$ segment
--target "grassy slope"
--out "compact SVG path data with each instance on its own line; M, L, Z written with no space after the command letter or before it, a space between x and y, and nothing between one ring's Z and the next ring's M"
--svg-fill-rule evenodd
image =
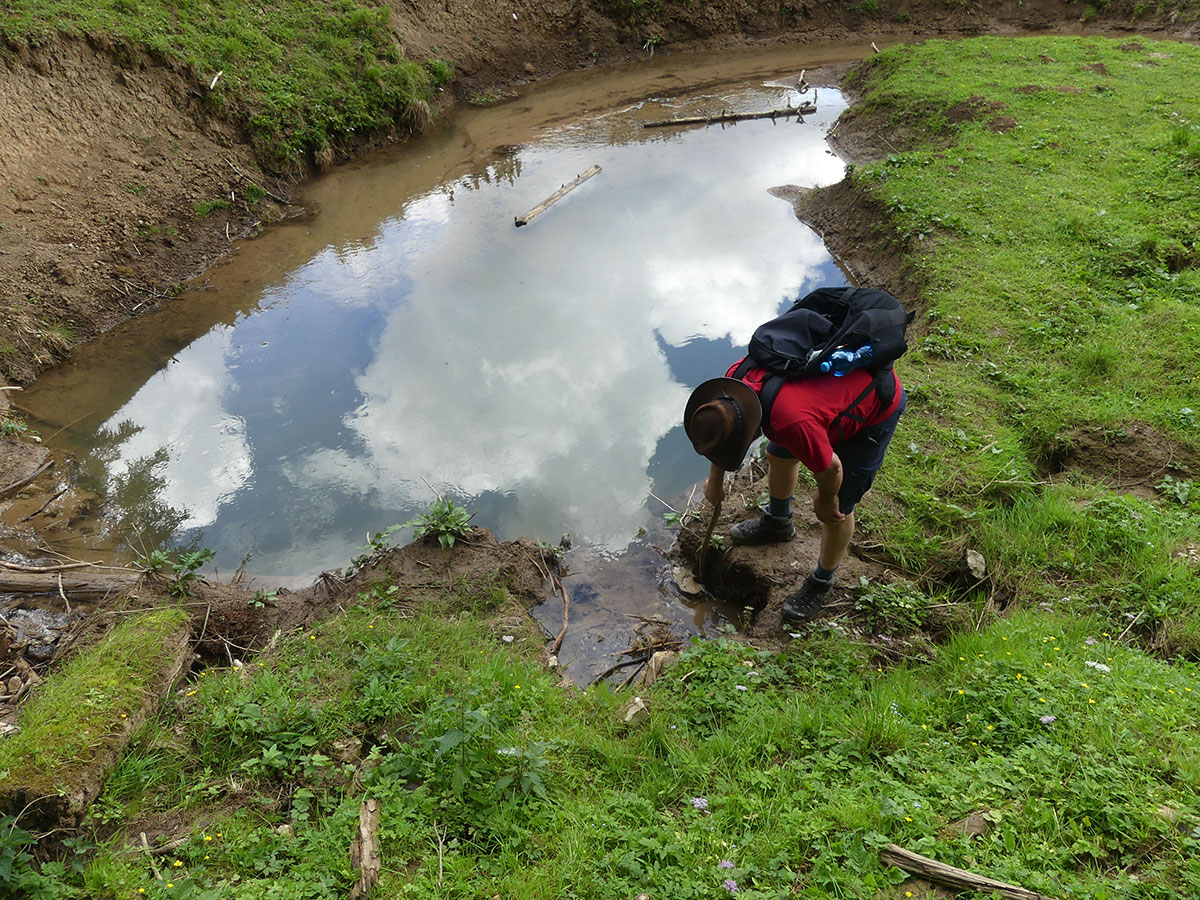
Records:
M403 59L388 28L388 8L346 0L264 0L253 5L231 0L183 0L177 3L137 0L9 0L0 11L0 34L36 42L51 34L98 35L120 44L143 47L191 71L215 111L242 125L266 159L285 164L357 132L371 133L395 125L415 125L427 119L432 91L453 76L445 61L429 60L423 65Z
M1136 425L1150 430L1146 450L1174 445L1180 459L1195 462L1200 441L1200 272L1196 237L1200 228L1200 97L1178 87L1200 77L1200 52L1179 43L1148 43L1139 51L1106 39L1038 39L926 43L885 54L866 77L866 95L857 112L884 129L915 130L929 139L852 175L888 212L890 225L910 242L907 263L929 302L927 334L903 365L916 397L902 446L884 484L905 503L904 517L877 525L913 568L947 562L970 536L992 560L1011 593L1045 601L1068 593L1116 614L1141 612L1143 625L1193 611L1199 596L1195 577L1176 554L1196 539L1200 491L1162 479L1169 490L1156 505L1136 501L1103 488L1120 474L1102 457L1055 485L1042 481L1044 468L1083 436L1111 444ZM972 99L1005 105L955 125L947 112ZM988 127L994 116L1012 117L1017 126L1002 133Z
M927 44L888 51L871 66L862 111L931 136L936 147L915 147L853 175L889 209L889 224L913 240L910 265L931 303L929 335L903 364L914 405L879 488L904 505L868 504L863 524L915 571L935 571L969 542L985 549L1000 588L1025 600L994 626L948 639L923 660L884 670L835 626L812 631L774 658L722 640L697 646L649 693L651 721L630 731L618 726L621 698L604 688L571 693L523 659L540 640L534 628L510 644L485 626L487 608L403 618L380 592L308 635L295 635L250 672L208 673L180 692L175 709L142 730L93 812L97 827L153 816L197 823L189 841L156 864L125 854L126 833L84 857L78 870L18 868L35 887L92 897L343 897L351 879L346 854L362 799L382 801L383 896L560 898L697 897L773 897L922 896L874 855L885 840L1058 897L1190 897L1200 892L1200 740L1194 727L1200 690L1193 664L1148 655L1136 639L1195 627L1196 578L1173 553L1200 538L1200 497L1186 477L1164 486L1156 500L1132 501L1082 473L1057 485L1043 483L1038 463L1072 434L1146 423L1185 450L1198 444L1192 401L1196 367L1196 130L1200 60L1194 47L1171 43L1124 51L1111 41L1043 38ZM974 95L1002 101L1021 127L1001 135L979 122L951 126L943 112ZM913 591L874 594L874 628L886 630L913 613ZM946 825L981 810L990 830L969 840ZM365 738L366 761L336 761L349 734ZM1081 92L1016 92L1026 84L1081 87ZM984 596L954 600L981 616ZM10 830L0 852L12 853L22 833Z

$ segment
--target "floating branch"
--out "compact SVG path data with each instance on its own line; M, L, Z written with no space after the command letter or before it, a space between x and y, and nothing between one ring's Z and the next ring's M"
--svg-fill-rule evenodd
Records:
M527 224L534 218L542 213L572 190L601 171L599 165L594 165L569 183L564 185L547 199L521 216L515 217L515 224L517 228Z
M643 127L657 127L676 126L769 118L773 120L780 117L799 116L815 113L817 109L816 103L807 103L794 107L790 106L783 108L752 112L731 112L723 111L717 114L702 116L679 117L674 119L653 121L642 123Z

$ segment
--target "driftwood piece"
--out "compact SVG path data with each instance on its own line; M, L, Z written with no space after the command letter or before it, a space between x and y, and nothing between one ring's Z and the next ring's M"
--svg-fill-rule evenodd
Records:
M601 171L600 166L594 165L561 188L540 204L522 215L514 218L516 228L527 224L558 201L572 190Z
M942 884L957 890L970 890L998 895L1009 900L1056 900L1049 896L945 864L889 843L878 855L882 863L894 866L935 883Z
M356 900L367 895L377 882L381 871L382 861L378 837L378 829L380 817L380 802L375 799L368 799L361 805L359 813L358 832L350 847L351 866L358 871L359 876L349 895L350 900Z
M721 511L722 502L718 501L713 507L712 514L699 548L696 571L699 580L705 576L705 560L707 552L715 526Z
M678 117L672 119L651 121L642 123L642 127L662 127L737 121L768 118L775 119L782 117L799 116L815 113L817 109L816 103L808 103L797 106L751 112L733 112L723 111L717 114L697 116Z
M554 578L562 594L563 600L563 617L561 629L548 651L550 655L556 655L560 649L568 627L569 600L563 584L560 579Z
M4 487L0 488L0 497L5 497L13 493L37 479L40 475L49 469L54 465L54 461L51 460L44 463L30 475Z
M47 593L57 594L61 592L78 598L99 599L134 587L140 578L139 574L64 573L60 571L42 574L0 570L0 593L30 594Z
M79 568L85 568L94 566L95 564L88 562L75 562L71 563L46 566L31 566L5 561L0 561L0 567L6 568L22 572L38 574L42 573L55 572Z

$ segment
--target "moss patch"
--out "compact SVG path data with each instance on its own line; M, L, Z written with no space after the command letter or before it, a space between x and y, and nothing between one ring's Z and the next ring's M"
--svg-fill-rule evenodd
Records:
M158 709L162 696L178 676L187 659L189 630L186 613L177 608L163 608L136 615L117 626L96 646L73 660L24 707L20 731L0 744L0 809L13 815L26 811L29 820L70 820L78 817L102 785L107 768L126 745L133 729Z

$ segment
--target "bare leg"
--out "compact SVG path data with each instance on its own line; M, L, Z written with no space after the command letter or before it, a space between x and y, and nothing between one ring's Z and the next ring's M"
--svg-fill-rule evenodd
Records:
M845 559L854 530L856 520L852 511L838 522L830 523L822 523L821 542L818 560L822 567L829 570L834 569Z
M793 496L798 480L799 460L794 458L790 459L772 455L768 453L766 458L768 462L768 488L770 496L777 499L785 499Z

